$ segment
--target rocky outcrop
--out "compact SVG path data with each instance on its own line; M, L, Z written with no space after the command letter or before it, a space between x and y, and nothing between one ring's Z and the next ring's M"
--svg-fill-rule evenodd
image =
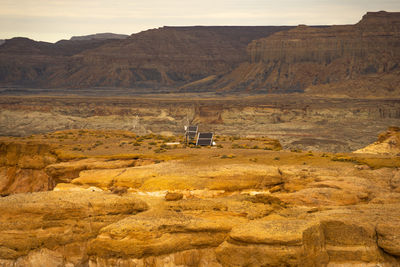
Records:
M400 266L399 255L400 161L395 157L385 157L380 155L342 154L278 151L259 149L209 148L175 148L161 154L148 152L147 145L142 150L142 160L132 154L118 155L122 138L130 138L132 144L140 139L147 144L163 139L155 135L140 136L124 131L107 131L71 130L23 139L7 138L13 142L3 142L0 159L5 168L20 166L40 171L58 183L53 191L15 194L0 198L0 266L12 267L33 266L211 266L331 266L351 265L368 266ZM110 140L106 145L114 144L111 155L103 148L97 151L97 158L83 158L88 154L95 155L93 150L81 151L73 157L59 157L68 152L68 143L78 147L79 142L92 142L97 139ZM154 161L146 160L143 155L154 157ZM56 148L53 142L64 143ZM38 141L47 141L47 147ZM69 162L57 162L61 159Z
M147 204L132 196L122 197L112 194L85 192L43 192L30 194L20 194L0 199L1 221L0 231L2 238L0 245L0 266L81 266L88 261L86 249L86 244L88 240L96 236L101 228L128 216L148 209Z
M46 166L45 171L56 183L66 182L67 183L74 179L78 177L80 172L84 170L93 169L113 169L125 167L135 166L137 160L117 160L97 159L90 158L86 159L64 162L53 164Z
M54 186L53 180L47 175L44 169L47 165L57 162L57 157L52 152L52 146L47 144L31 142L26 143L22 142L0 142L0 194L5 195L16 193L44 191L51 190Z
M144 191L175 190L177 189L182 190L188 189L193 190L199 190L207 188L211 190L216 190L235 191L252 188L257 189L267 188L282 183L282 177L277 168L272 166L250 166L242 164L234 164L218 166L210 169L206 166L195 166L195 164L190 164L191 171L187 171L189 167L188 163L183 164L178 162L167 162L154 165L143 166L123 169L101 170L92 170L80 172L79 177L71 181L72 184L79 185L92 185L106 190L112 186L123 186ZM218 177L218 179L213 178Z
M32 141L0 141L0 195L5 196L12 194L21 193L45 191L51 190L59 183L68 183L79 176L79 173L84 170L103 169L114 169L153 164L155 160L147 159L139 159L137 156L130 159L108 158L86 158L82 159L68 158L63 157L63 151L56 149L56 145L44 142Z
M243 217L242 213L259 205L267 208L268 204L253 203L242 197L228 197L209 199L181 200L167 205L161 198L145 197L147 204L130 193L122 197L113 194L101 192L42 192L29 195L22 194L0 199L1 221L0 264L4 266L80 266L84 265L95 266L240 266L284 265L289 266L324 266L344 264L399 266L398 255L398 237L391 231L396 231L396 222L391 223L386 222L388 218L397 218L399 204L387 204L341 207L332 206L328 209L316 210L299 207L275 209L264 217L250 220Z
M353 153L362 153L383 154L396 156L400 155L400 128L398 127L389 127L389 129L385 132L380 134L377 141L372 144L369 145L364 148L357 150Z
M216 87L225 90L237 89L242 90L258 90L270 92L283 92L304 91L323 94L359 96L396 96L399 92L399 71L400 53L398 44L400 33L400 13L376 12L368 12L360 22L354 25L322 27L309 27L301 25L294 29L280 32L268 37L252 41L248 47L248 62L242 64L234 71L216 83Z

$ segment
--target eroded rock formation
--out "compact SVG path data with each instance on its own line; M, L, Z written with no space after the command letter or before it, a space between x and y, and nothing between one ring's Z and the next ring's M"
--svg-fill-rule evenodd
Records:
M233 67L246 59L246 46L251 41L291 27L244 27L166 27L150 30L135 34L124 40L93 39L61 41L54 44L38 42L24 38L15 38L7 41L0 47L0 85L5 86L16 85L28 87L55 88L83 88L104 87L141 88L145 91L168 89L212 75L219 75L230 71Z
M378 140L372 144L369 145L364 148L355 151L355 153L365 153L382 154L386 154L395 156L399 156L400 154L400 128L398 127L389 127L389 129L385 132L379 135Z
M400 13L374 12L368 12L360 22L354 25L336 26L314 28L303 25L288 31L283 31L261 39L252 41L248 47L249 60L217 83L216 87L225 90L237 89L242 90L259 90L271 92L296 91L305 91L322 94L361 96L395 96L399 94L400 30Z
M207 148L176 148L164 153L152 153L144 146L141 158L136 154L119 154L120 137L141 140L137 135L124 131L84 131L75 130L33 137L28 141L11 138L12 142L2 142L0 158L3 168L34 168L57 184L53 191L24 193L16 188L8 187L9 193L18 193L0 198L0 265L8 267L43 266L216 266L335 266L339 265L382 266L400 266L399 236L398 232L400 200L400 160L396 157L368 154L340 154L280 151L259 149ZM93 150L68 151L68 142L74 146L98 139L103 135L105 140L115 139L117 143L107 151L101 148L93 155ZM31 176L30 180L20 178L19 183L28 187L42 181L36 176ZM379 139L386 140L391 134L381 134ZM159 140L147 140L147 145ZM57 146L54 141L65 143ZM44 188L33 188L30 192Z

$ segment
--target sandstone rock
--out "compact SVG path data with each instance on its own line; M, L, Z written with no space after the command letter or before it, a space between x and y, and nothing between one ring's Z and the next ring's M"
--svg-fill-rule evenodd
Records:
M124 186L132 188L136 188L145 191L199 189L203 189L233 191L250 188L264 188L276 185L282 183L282 179L277 167L270 166L254 166L242 164L229 164L215 167L211 169L206 166L191 166L190 172L188 165L174 161L148 166L143 166L132 168L108 170L98 170L82 171L78 177L71 182L80 185L94 185L101 188L107 188L112 185L117 186Z
M57 161L56 157L52 151L54 149L51 145L43 143L27 142L0 142L0 166L18 167L22 169L42 169L48 165Z
M0 142L0 194L7 195L17 193L44 191L51 190L54 186L54 181L42 170L49 164L55 163L57 161L57 157L53 154L54 147L48 144L35 142Z
M399 228L398 226L400 222L396 220L395 220L391 222L387 222L379 223L376 228L377 235L378 241L377 240L379 248L380 247L388 253L395 256L400 256L400 235Z
M230 234L229 239L217 248L217 259L221 262L223 266L284 266L293 266L297 265L304 266L320 266L328 263L328 255L324 250L323 233L319 227L314 225L312 221L287 220L285 221L257 221L234 228Z
M30 252L27 256L18 260L15 265L18 266L25 266L29 267L40 266L52 266L61 267L66 266L63 255L47 249L41 249L38 251Z
M83 246L88 239L95 237L100 229L105 226L121 219L129 215L144 211L149 207L142 201L133 196L127 196L123 198L112 194L97 192L39 192L41 193L23 194L19 194L0 199L0 234L2 237L0 244L0 259L16 259L22 256L28 255L31 251L42 248L44 243L46 248L54 251L59 247L78 242ZM42 258L40 253L33 256Z
M34 192L45 191L51 190L54 186L54 184L50 177L42 170L28 169L21 169L14 167L0 167L0 194L7 195L18 193Z
M122 257L141 258L150 255L154 256L198 248L211 247L215 247L222 243L232 226L230 223L222 219L218 220L179 214L175 212L154 212L149 211L141 215L129 217L116 223L103 228L97 238L91 241L89 245L89 254L104 258L111 257Z
M79 176L80 171L84 170L95 169L113 169L134 166L135 164L135 160L115 160L111 161L106 159L99 159L89 158L75 161L63 162L55 164L48 165L45 169L46 173L57 183L63 182L66 183Z
M121 196L127 193L128 191L127 187L111 187L110 190L113 194L116 194Z
M179 200L183 198L183 194L178 192L167 192L167 194L165 196L165 200L168 201L174 201Z
M394 190L396 192L400 193L400 170L397 170L393 177L390 181L390 185Z
M387 131L380 134L377 141L361 149L354 151L354 153L362 153L379 154L383 154L397 156L400 152L400 129L394 127L389 128Z
M159 267L170 266L188 266L211 267L220 267L222 266L216 259L215 253L213 249L193 249L191 250L187 250L166 255L154 256L150 256L139 259L108 258L92 257L89 263L90 267L123 266L136 266L140 267L149 266Z
M278 186L275 186L270 189L269 188L270 193L273 193L281 191L282 187L281 189L281 186L277 185Z

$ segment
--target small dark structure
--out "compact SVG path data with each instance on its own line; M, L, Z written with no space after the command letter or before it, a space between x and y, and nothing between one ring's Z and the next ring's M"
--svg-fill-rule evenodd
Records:
M198 133L198 135L196 145L203 146L212 146L213 144L213 138L214 134L210 132L207 132L203 133Z

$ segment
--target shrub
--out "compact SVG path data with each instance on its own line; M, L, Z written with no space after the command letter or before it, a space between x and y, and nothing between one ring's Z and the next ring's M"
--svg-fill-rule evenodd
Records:
M232 149L236 149L241 148L240 145L236 144L232 144Z

